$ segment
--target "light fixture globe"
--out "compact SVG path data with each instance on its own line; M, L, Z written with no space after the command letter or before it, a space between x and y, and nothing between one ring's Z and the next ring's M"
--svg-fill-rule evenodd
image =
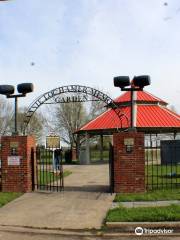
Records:
M0 85L0 94L7 95L7 96L13 94L14 94L14 86L10 85Z
M18 84L17 87L18 92L22 94L26 94L32 92L33 92L34 87L32 83L20 83L22 84Z

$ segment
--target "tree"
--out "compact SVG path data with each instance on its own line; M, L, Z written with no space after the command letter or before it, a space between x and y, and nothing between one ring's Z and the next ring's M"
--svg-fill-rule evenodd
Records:
M89 121L94 118L101 114L105 109L104 108L105 103L101 101L99 101L93 97L89 108L88 115L88 119Z
M13 108L11 103L6 99L2 97L0 97L0 135L8 135L10 134L12 129L11 130L12 125L11 122L12 124L13 112Z
M30 121L26 130L26 134L30 135L34 135L36 139L36 141L40 144L42 141L43 132L44 128L45 119L42 113L40 112L35 112L32 117ZM27 110L26 108L20 108L18 112L18 129L20 134L23 134L23 130L24 116Z
M67 103L64 103L56 104L52 116L51 120L47 122L48 127L51 132L54 132L59 133L60 136L63 141L71 146L71 149L73 146L77 146L77 137L74 133L87 121L87 116L86 111L82 102L71 102Z
M87 98L87 96L80 93L74 93L70 96L66 94L62 95L61 96L60 100L64 99L67 103L58 103L56 101L52 101L48 107L48 111L44 111L46 118L46 127L51 134L56 134L60 135L62 141L71 146L71 148L74 146L79 146L84 140L81 136L81 141L77 136L76 131L80 129L83 125L91 120L96 117L104 111L104 107L105 103L92 96L88 97L87 102L82 101ZM71 99L74 100L74 102L71 102ZM56 103L55 105L52 104Z

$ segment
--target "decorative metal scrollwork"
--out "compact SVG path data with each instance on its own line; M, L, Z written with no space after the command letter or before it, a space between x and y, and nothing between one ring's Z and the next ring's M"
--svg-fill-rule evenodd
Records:
M128 120L126 116L118 107L110 97L106 94L96 89L87 86L75 85L69 85L67 86L62 86L51 90L41 95L33 102L29 106L24 118L24 124L23 128L24 134L32 116L41 105L46 104L62 103L75 102L97 101L101 101L103 102L114 110L118 116L121 122L121 128L122 126L122 117L125 117L128 122ZM68 93L75 93L78 95L74 96L75 95L68 97L60 97L61 94L65 94ZM90 96L94 98L93 99L88 97ZM51 102L48 101L51 100Z

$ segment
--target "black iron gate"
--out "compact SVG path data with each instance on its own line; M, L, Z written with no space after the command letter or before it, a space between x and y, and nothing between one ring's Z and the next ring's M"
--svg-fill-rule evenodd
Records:
M110 193L113 193L114 191L114 149L112 144L110 142L109 151L109 179Z
M52 149L48 148L38 147L35 151L36 161L34 162L36 162L34 166L33 189L36 190L52 191L56 191L58 192L63 190L64 188L63 166L62 159L62 150L60 149Z
M0 191L2 191L2 161L1 148L1 142L0 144Z
M165 189L169 189L180 188L180 140L164 140L157 137L159 136L150 135L146 136L145 143L145 161L146 183L146 189L148 190Z

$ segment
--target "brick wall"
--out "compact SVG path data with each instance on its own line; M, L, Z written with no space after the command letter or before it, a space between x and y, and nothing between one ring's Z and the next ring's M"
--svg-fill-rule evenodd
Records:
M28 192L32 191L32 168L31 153L31 149L34 148L35 150L35 141L34 137L30 136L3 136L1 140L2 146L1 154L2 164L2 191L5 192ZM16 150L16 151L15 155L20 156L20 164L18 165L14 165L14 163L10 162L8 164L8 157L13 155L12 154L12 149L14 145Z
M127 132L125 133L116 133L113 135L114 155L114 191L118 193L144 192L145 190L145 160L144 139L144 135L143 133L131 132ZM127 152L125 142L132 141L133 138L134 139L134 145L132 149L132 152Z

